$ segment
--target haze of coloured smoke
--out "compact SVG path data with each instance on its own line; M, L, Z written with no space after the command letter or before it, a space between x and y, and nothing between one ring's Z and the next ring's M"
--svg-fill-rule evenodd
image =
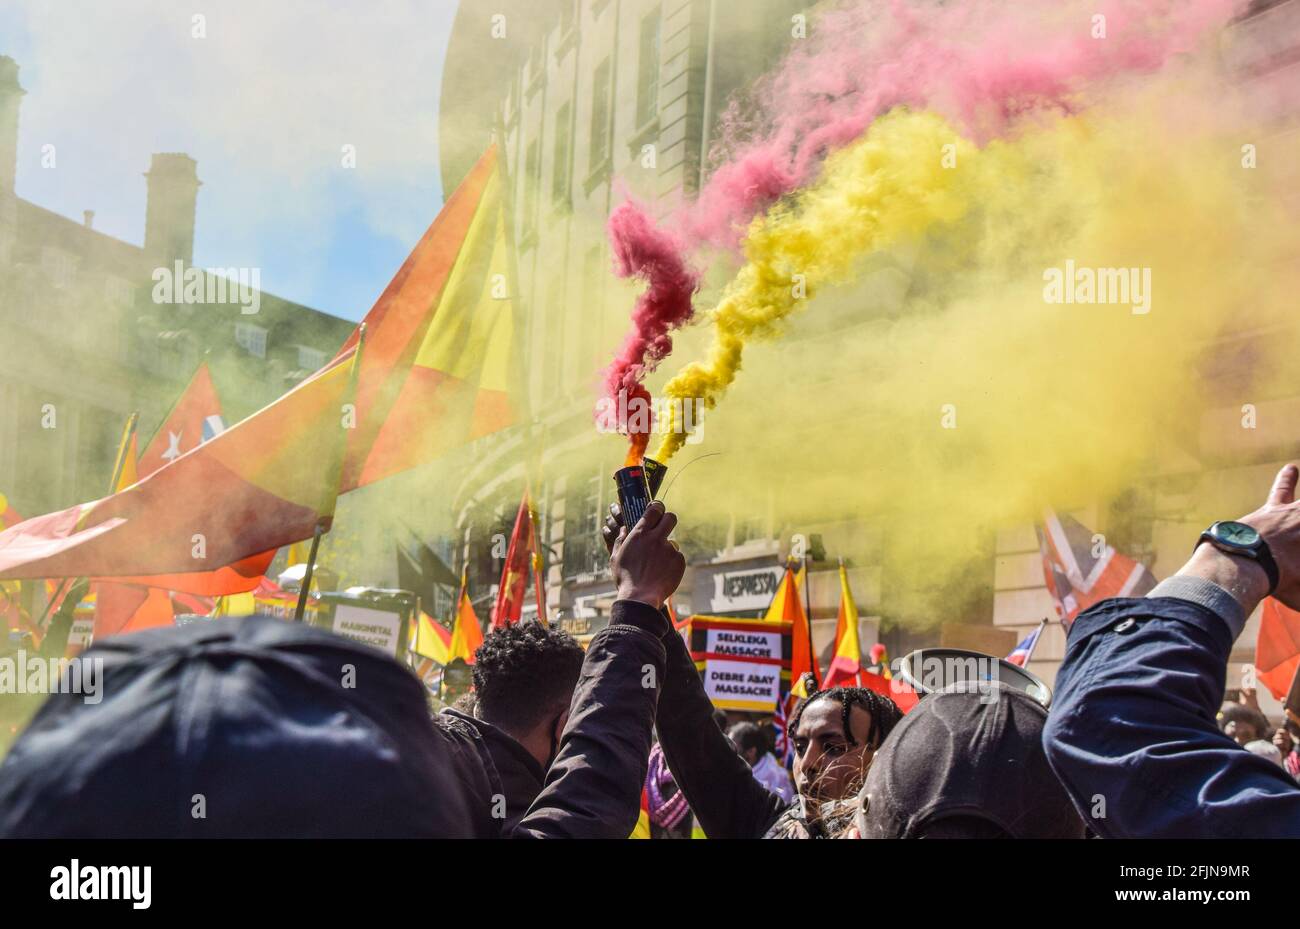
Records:
M978 0L953 6L915 5L895 0L862 0L826 12L815 21L810 39L795 41L783 64L756 84L749 109L733 104L724 118L716 153L722 159L695 200L682 206L661 229L641 205L629 199L611 215L608 230L620 277L643 276L650 284L633 311L630 330L603 380L606 395L648 396L642 382L672 349L668 332L690 322L699 275L690 272L686 254L703 247L734 248L754 216L811 181L828 155L859 139L877 117L899 105L936 110L977 143L1002 135L1028 113L1072 114L1083 108L1097 84L1126 75L1152 72L1195 47L1209 29L1222 25L1240 4L1233 0L1124 0L1102 4L1040 0L1008 4L1000 0ZM742 326L719 340L720 357L738 354ZM629 460L638 458L647 437L637 436Z

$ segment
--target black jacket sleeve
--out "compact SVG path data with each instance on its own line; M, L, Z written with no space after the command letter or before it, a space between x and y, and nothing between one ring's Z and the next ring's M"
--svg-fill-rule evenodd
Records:
M667 674L659 701L658 734L667 764L708 839L738 838L761 838L788 805L754 778L750 768L712 718L713 708L700 676L680 635L671 631L663 638L667 654Z
M556 759L551 765L542 790L509 837L627 839L636 825L647 769L658 698L665 675L664 633L670 629L666 619L651 607L629 601L615 601L609 626L594 637L588 648Z

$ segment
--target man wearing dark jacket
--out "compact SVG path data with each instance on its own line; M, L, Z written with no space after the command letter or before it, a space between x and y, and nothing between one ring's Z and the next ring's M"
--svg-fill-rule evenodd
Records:
M1157 585L1145 599L1108 599L1080 614L1070 629L1066 656L1057 678L1057 693L1043 738L1048 759L1079 811L1094 831L1105 837L1300 837L1300 789L1280 766L1242 749L1216 726L1216 713L1224 697L1227 661L1234 641L1258 603L1270 593L1292 609L1300 608L1300 505L1294 501L1300 470L1289 464L1279 472L1265 505L1238 521L1217 523L1203 534L1190 559L1176 575Z
M474 710L468 713L452 708L442 710L443 715L456 717L479 733L487 752L488 760L500 780L502 792L498 807L504 806L504 818L499 821L503 832L509 832L517 825L542 789L546 771L556 756L569 716L585 653L574 637L536 622L519 622L491 631L477 651L473 668Z
M682 637L668 626L663 637L667 668L658 703L657 731L666 762L704 832L710 838L813 838L827 835L820 821L820 801L852 800L862 779L859 771L854 779L842 778L843 795L811 799L799 796L792 805L756 781L748 764L725 733L711 722L715 710ZM865 763L899 717L897 710L870 715L842 690L822 692L817 698L828 700L834 709L841 741L866 752ZM796 775L812 775L836 763L820 750L815 754L801 754L796 760ZM612 546L623 531L619 506L614 504L602 530L606 543ZM633 603L627 606L649 626L649 608ZM819 782L821 778L796 776L797 782ZM816 714L809 714L808 722L813 724Z

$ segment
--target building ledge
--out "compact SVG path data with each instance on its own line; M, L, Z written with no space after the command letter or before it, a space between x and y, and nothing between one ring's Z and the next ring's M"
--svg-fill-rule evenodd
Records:
M553 53L556 64L571 50L577 48L579 31L575 22L565 34L558 39Z
M609 180L612 172L612 159L608 155L591 170L584 182L584 192L589 196L596 187Z
M629 154L635 159L639 157L642 147L659 136L660 130L660 123L658 113L635 132L628 141Z

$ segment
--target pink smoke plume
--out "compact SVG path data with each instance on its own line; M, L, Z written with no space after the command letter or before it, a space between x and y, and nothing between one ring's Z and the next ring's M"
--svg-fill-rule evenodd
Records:
M683 248L673 235L655 226L642 206L629 199L613 211L608 221L608 231L612 245L616 274L621 277L639 277L648 284L635 304L631 316L632 325L613 361L602 374L605 395L617 404L620 391L626 392L628 405L633 399L647 403L651 398L643 383L646 374L672 351L671 332L689 319L692 313L692 297L699 285L699 275L686 261ZM638 463L648 442L649 431L630 428L627 423L605 422L606 427L627 429L632 446L628 463Z
M938 110L980 143L1007 133L1018 119L1035 112L1076 112L1095 100L1109 80L1155 71L1177 56L1193 50L1207 32L1228 22L1244 0L1091 0L1087 3L1054 0L976 0L951 7L908 3L903 0L858 0L823 14L809 27L811 38L795 41L780 66L758 81L744 104L734 99L722 117L719 138L710 155L716 167L696 198L670 216L666 229L658 227L642 206L629 199L612 214L607 228L620 276L640 275L650 283L632 313L632 327L603 380L611 400L622 389L631 393L671 350L670 331L691 321L691 299L700 282L685 256L702 247L735 249L747 223L777 200L812 180L826 155L858 139L878 116L899 105Z

